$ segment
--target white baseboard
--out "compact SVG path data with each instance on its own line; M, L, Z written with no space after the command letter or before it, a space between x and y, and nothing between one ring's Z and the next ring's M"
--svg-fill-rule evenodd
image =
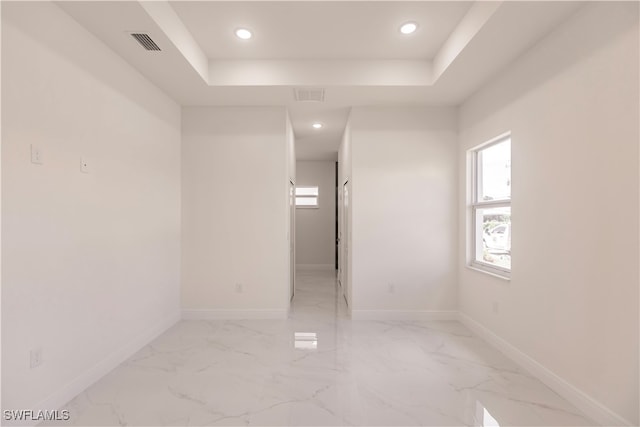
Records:
M288 315L288 310L284 309L261 310L238 310L216 309L184 309L182 312L182 319L187 320L233 320L272 319L287 319Z
M32 407L33 411L44 410L52 410L62 407L97 381L129 358L138 351L174 325L180 320L180 313L176 312L153 323L153 326L140 333L126 344L118 349L112 352L92 367L82 373L73 380L60 388L60 389ZM12 425L33 425L33 422L18 422Z
M333 264L296 264L296 270L304 271L311 270L335 270L335 265Z
M459 312L459 321L481 338L495 347L550 388L575 406L585 414L601 425L606 426L630 426L635 425L619 415L568 382L490 330L467 315Z
M423 311L389 310L353 310L350 317L354 320L390 320L413 321L444 320L458 320L457 311Z

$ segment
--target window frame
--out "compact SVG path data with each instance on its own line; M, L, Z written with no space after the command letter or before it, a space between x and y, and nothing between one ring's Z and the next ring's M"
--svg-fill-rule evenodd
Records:
M319 193L319 186L306 185L304 186L296 186L294 193L294 201L296 209L319 209L320 196ZM312 188L317 190L317 195L301 195L297 194L299 188ZM298 199L311 199L316 198L316 205L298 205Z
M491 147L507 140L511 141L511 132L506 132L488 141L469 150L471 157L470 173L471 183L470 187L471 193L471 197L468 211L470 216L470 237L469 258L468 267L507 279L511 278L512 268L506 268L478 260L476 258L478 247L483 242L478 242L477 223L478 209L501 208L507 207L511 209L511 196L507 199L490 200L486 201L482 200L478 200L480 182L482 178L482 168L479 162L479 153Z

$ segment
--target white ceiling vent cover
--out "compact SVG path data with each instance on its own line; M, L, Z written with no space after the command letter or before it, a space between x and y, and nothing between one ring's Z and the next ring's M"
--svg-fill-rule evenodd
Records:
M148 34L142 33L130 33L131 36L138 41L140 45L141 45L148 51L161 51L160 47L154 42Z
M295 88L294 91L295 96L295 100L301 102L324 102L325 90L322 88Z

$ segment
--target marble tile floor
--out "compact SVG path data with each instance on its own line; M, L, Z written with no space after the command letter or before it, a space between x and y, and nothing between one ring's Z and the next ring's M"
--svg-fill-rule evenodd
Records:
M396 426L402 425L459 426L581 426L594 424L569 403L455 321L408 322L404 321L351 321L334 273L301 271L298 275L296 294L288 320L182 321L176 325L66 405L72 417L66 424L147 426L154 425L202 426L233 425L298 426L313 425L332 426L341 425Z

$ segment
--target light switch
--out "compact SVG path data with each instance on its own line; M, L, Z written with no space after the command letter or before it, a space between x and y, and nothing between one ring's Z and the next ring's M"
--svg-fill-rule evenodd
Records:
M43 164L43 160L42 151L40 148L33 144L31 144L31 163L36 164Z

